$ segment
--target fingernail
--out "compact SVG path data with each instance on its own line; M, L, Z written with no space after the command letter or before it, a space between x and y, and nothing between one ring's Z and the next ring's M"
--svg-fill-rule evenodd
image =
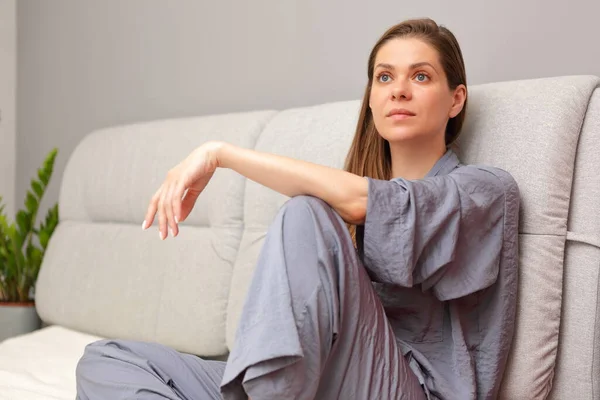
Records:
M179 223L179 220L177 216L174 217L176 223Z
M164 239L162 231L159 231L159 236L161 240L165 240Z
M174 237L174 234L172 228L169 228L170 235L173 237Z
M146 220L144 220L142 224L142 230L145 230L146 228Z

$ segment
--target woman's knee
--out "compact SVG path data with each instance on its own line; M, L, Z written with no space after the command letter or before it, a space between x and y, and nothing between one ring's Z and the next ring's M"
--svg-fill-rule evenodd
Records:
M320 199L314 197L302 195L303 196L296 196L288 200L281 208L278 215L275 219L269 233L272 235L281 236L285 248L292 251L300 246L306 251L310 251L316 244L315 239L318 233L324 232L326 226L330 225L327 214L331 209L327 203Z
M312 237L318 236L325 241L328 248L339 248L343 241L344 245L340 247L348 247L345 245L352 242L352 241L346 225L341 217L328 203L321 199L316 197L305 195L300 195L292 198L285 203L280 212L282 227L281 233L288 238L298 237L303 241L307 240L307 233L311 231Z
M285 228L293 227L291 228L301 227L306 225L310 228L315 229L315 227L321 231L326 230L330 230L331 227L343 224L342 220L338 213L325 201L316 197L305 195L299 195L288 200L282 207L280 211Z
M305 195L299 195L291 198L283 205L281 211L292 214L297 213L304 214L308 210L316 211L317 210L327 211L332 210L330 205L323 200L319 198L313 196Z

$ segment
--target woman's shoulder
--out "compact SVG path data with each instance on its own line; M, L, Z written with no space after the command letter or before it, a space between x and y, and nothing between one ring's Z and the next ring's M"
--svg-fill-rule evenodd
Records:
M509 193L518 195L519 191L518 185L512 174L506 170L500 167L482 164L459 164L456 168L451 171L447 176L456 182L459 187L474 189L492 189L500 190L506 194Z

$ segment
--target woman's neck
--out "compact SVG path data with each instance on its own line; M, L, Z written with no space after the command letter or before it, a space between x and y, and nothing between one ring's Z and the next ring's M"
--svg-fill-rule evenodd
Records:
M391 158L392 164L392 178L402 178L410 180L421 179L425 177L439 159L445 154L447 150L444 142L440 143L430 143L421 143L410 145L406 143L396 144L390 143Z

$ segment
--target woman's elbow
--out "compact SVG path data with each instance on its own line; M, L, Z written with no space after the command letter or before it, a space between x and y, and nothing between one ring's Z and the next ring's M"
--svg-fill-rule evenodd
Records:
M347 203L338 211L340 215L344 221L350 224L355 225L363 225L365 221L366 216L367 204L366 197L363 199L356 199Z
M355 225L361 225L365 222L368 199L368 180L365 178L350 174L351 178L348 182L348 186L340 193L338 190L335 202L336 203L333 207L340 215L345 222Z

